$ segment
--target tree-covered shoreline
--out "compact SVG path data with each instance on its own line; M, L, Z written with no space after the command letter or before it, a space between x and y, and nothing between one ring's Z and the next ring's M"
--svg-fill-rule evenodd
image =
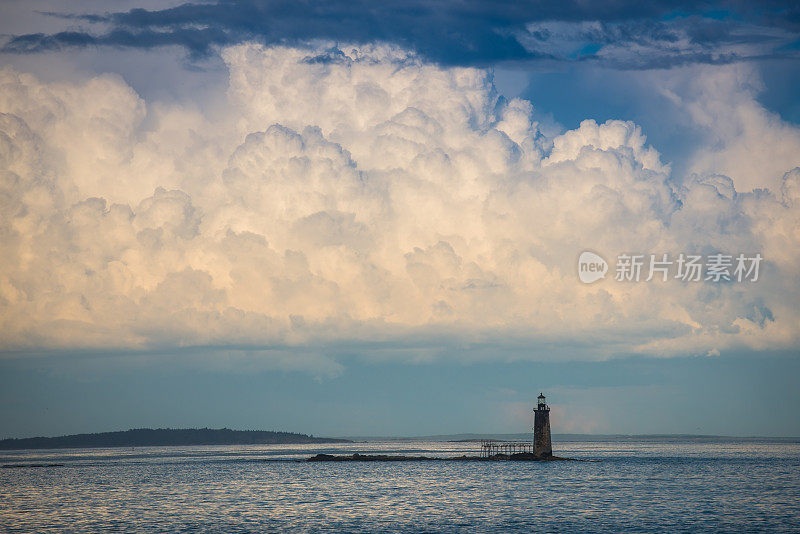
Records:
M317 437L299 433L272 431L217 429L202 428L198 429L177 429L165 428L154 429L145 428L110 432L79 434L54 437L13 438L0 440L0 450L25 449L116 447L211 445L299 444L334 443L349 442L344 439Z

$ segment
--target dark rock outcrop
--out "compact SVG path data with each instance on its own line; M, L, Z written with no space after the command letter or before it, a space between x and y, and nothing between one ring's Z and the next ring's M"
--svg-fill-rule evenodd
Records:
M456 457L448 457L444 458L440 457L418 456L392 455L374 455L354 453L353 455L341 455L319 454L306 459L296 460L299 462L396 462L419 461L472 461L479 462L502 461L572 461L572 459L551 456L539 457L530 453L520 453L508 455L504 454L499 454L487 457L483 456L468 456L464 455Z

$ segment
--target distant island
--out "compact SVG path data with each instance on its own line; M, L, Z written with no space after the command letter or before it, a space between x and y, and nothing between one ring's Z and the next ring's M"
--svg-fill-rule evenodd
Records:
M49 437L15 438L0 440L0 450L25 449L130 447L153 446L223 445L293 444L348 443L352 441L346 439L324 438L298 433L267 431L219 429L204 428L200 429L154 429L145 428L121 431Z

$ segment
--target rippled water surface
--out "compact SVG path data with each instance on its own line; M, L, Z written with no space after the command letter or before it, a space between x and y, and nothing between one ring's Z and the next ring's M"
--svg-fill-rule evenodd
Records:
M1 465L58 463L64 466L4 468L0 472L0 531L19 532L490 532L745 531L800 532L800 441L712 439L702 440L609 440L601 441L565 441L553 443L558 455L592 461L535 463L497 462L304 463L278 460L307 457L319 452L349 454L356 452L453 456L476 451L473 443L424 442L377 442L322 446L205 446L0 452Z

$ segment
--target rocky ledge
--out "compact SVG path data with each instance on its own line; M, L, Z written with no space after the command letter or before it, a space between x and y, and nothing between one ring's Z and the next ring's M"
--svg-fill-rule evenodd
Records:
M530 453L502 454L493 455L488 457L478 456L439 457L419 456L391 455L378 455L353 453L353 455L341 455L319 454L306 459L298 460L300 462L391 462L414 461L581 461L573 459L553 456L540 457Z

